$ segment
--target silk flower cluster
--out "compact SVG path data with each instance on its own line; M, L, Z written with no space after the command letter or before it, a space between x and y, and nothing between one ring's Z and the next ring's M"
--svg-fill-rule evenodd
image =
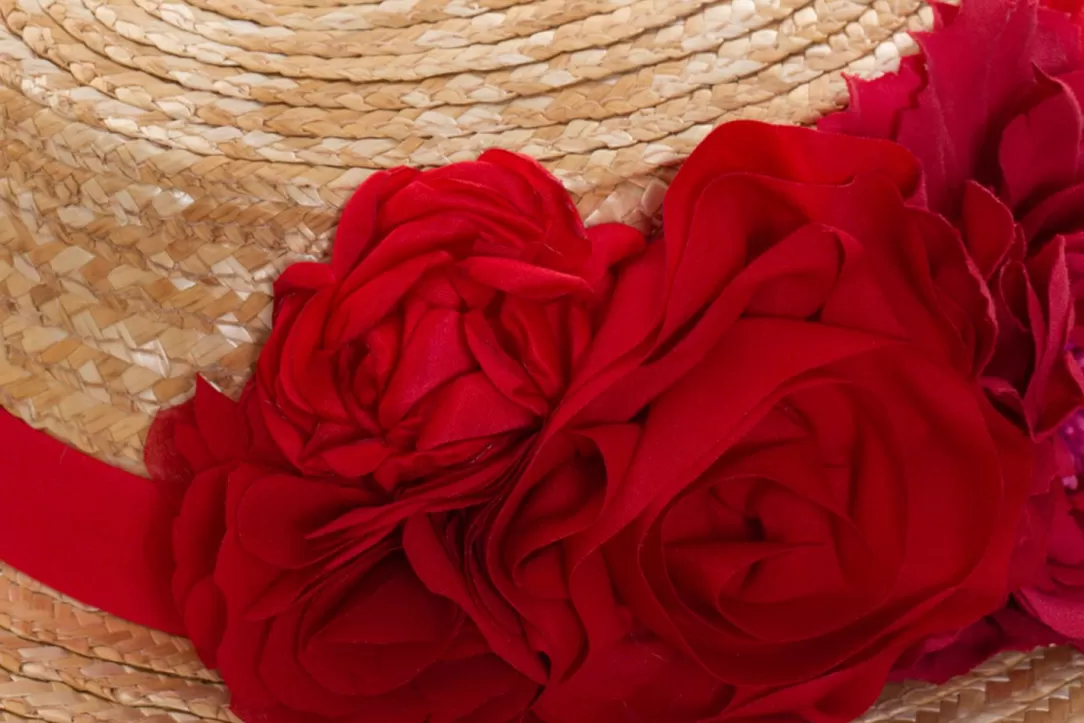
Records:
M329 263L295 263L276 281L274 328L243 396L232 401L201 381L191 402L160 414L147 443L147 468L174 499L172 594L203 660L220 670L242 719L267 723L846 721L868 708L889 676L944 679L1002 648L1084 639L1084 429L1079 312L1084 306L1084 157L1081 153L1084 57L1073 8L1041 8L1026 0L964 0L963 6L938 8L938 25L896 75L851 84L851 107L812 130L735 121L719 127L686 159L665 197L661 232L650 238L620 223L585 227L562 185L531 160L500 151L434 170L394 169L366 180L344 211Z

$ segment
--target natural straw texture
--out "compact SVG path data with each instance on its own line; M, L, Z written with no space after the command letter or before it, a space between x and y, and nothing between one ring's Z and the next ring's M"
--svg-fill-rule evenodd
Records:
M237 721L226 708L229 695L214 675L201 666L189 642L131 624L76 603L4 566L0 566L0 721L44 720L53 722L88 723L100 721L138 721L142 723L192 723L199 721Z
M871 73L892 69L912 43L903 31L928 25L930 13L915 0L147 0L0 0L0 309L0 404L36 426L110 463L139 471L143 436L156 409L185 399L198 372L233 393L247 376L270 323L270 280L292 259L325 254L339 210L352 191L373 170L403 164L427 168L474 157L496 145L537 157L565 183L590 221L617 219L648 225L655 212L668 172L716 123L737 117L806 124L843 102L842 72Z

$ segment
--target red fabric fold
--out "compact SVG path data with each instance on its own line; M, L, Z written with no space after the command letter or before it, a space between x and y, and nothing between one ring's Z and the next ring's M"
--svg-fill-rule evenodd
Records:
M3 460L0 464L0 560L64 594L129 621L174 634L183 634L183 626L170 591L172 563L170 540L174 505L167 490L146 479L93 459L31 427L6 412L0 411L0 436Z

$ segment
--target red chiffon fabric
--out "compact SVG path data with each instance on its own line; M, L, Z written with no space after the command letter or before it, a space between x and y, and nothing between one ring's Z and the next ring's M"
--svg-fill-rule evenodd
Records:
M0 439L4 439L4 464L0 470L0 497L7 512L0 526L0 559L67 595L131 621L174 634L183 634L183 627L170 592L172 569L170 542L173 507L169 491L146 479L89 457L35 429L6 412L0 411Z

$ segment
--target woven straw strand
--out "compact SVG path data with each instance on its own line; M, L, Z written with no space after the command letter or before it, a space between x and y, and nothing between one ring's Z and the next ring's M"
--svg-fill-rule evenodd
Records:
M1007 653L986 662L968 674L954 679L940 687L916 683L890 685L878 704L856 723L946 723L950 721L967 721L973 723L1081 723L1084 719L1084 654L1065 648L1046 648L1027 653Z
M6 566L0 565L0 711L22 718L81 723L92 721L141 721L151 723L210 721L228 722L237 720L227 711L228 694L215 675L202 667L188 641L128 623L66 598Z

